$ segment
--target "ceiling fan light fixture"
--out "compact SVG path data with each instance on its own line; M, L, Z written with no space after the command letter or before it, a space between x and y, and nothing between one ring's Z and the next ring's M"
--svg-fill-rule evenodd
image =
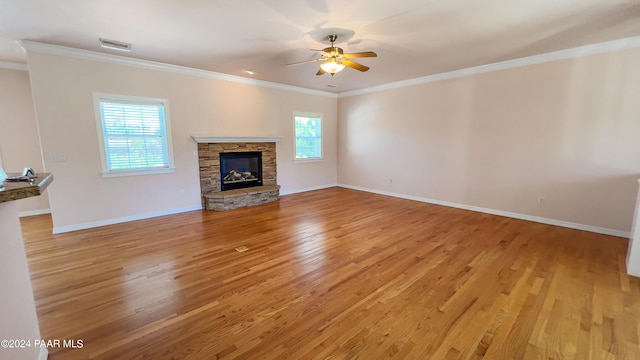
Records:
M328 73L332 76L341 71L347 67L354 69L361 72L366 72L370 68L350 59L359 58L364 58L377 57L376 53L372 51L367 51L351 53L346 53L339 47L334 46L334 43L337 39L337 35L332 34L327 37L332 45L321 50L317 50L311 49L314 51L322 51L321 57L305 61L289 64L287 66L297 65L311 63L320 62L320 69L317 71L316 76L320 76Z
M337 61L334 57L329 61L325 62L320 65L321 69L327 73L328 73L333 76L335 74L341 71L345 68L345 66L341 61Z

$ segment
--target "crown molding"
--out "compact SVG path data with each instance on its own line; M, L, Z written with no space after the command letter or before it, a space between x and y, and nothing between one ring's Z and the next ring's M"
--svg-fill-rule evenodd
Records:
M603 53L630 49L640 47L640 36L599 43L526 57L458 70L390 83L357 90L342 92L338 94L339 98L365 94L412 86L468 76L502 70L555 61L581 57Z
M463 69L416 78L350 91L335 93L236 76L198 69L117 55L109 54L26 40L15 41L26 51L36 52L84 59L170 72L257 86L312 95L339 98L359 95L406 87L490 72L536 64L581 57L609 52L618 51L640 47L640 36L626 38L542 54ZM27 65L23 64L0 61L0 68L6 68L27 71Z
M338 94L329 92L271 82L253 79L182 66L116 55L44 43L27 40L16 40L17 44L22 47L25 51L42 53L110 63L129 66L201 77L269 88L273 89L327 97L337 98Z
M198 143L251 143L274 142L278 142L282 139L279 137L272 137L268 136L264 137L241 137L223 136L201 135L192 135L191 137Z
M15 70L24 71L28 71L28 68L26 64L12 62L4 61L0 61L0 68Z

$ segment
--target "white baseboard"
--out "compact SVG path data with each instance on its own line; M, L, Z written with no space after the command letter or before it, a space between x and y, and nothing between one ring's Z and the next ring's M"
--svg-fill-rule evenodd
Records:
M39 355L38 356L38 360L47 360L48 358L48 349L45 347L40 347Z
M312 187L290 190L282 191L281 190L280 195L287 195L305 192L324 189L338 186L339 185L335 183L333 184L329 184Z
M189 211L202 210L201 206L190 207L150 213L142 214L124 217L97 221L78 224L53 228L53 234L57 234L80 230L115 224L133 221L168 215L176 214Z
M19 217L23 217L34 216L38 215L49 214L51 213L50 209L37 209L39 210L22 211L18 213Z
M439 205L468 210L496 215L535 222L558 226L597 233L619 237L630 238L630 232L594 226L535 216L474 206L432 199L409 195L390 192L350 185L342 184L336 184L340 187L383 195L417 201Z
M180 213L189 211L202 210L201 205L196 207L192 207L152 213L131 216L97 221L78 224L53 228L53 234L57 234L80 230L115 224L144 219ZM324 189L339 186L335 184L330 184L307 188L285 191L281 191L280 196L310 191Z

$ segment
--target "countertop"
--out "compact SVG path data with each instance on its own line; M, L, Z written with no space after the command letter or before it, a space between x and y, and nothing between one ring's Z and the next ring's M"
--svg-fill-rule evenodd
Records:
M41 195L53 180L53 175L49 173L40 173L37 178L34 178L32 182L10 182L6 181L2 184L4 187L0 192L0 203L22 199ZM18 176L22 174L11 174L10 172L9 176Z

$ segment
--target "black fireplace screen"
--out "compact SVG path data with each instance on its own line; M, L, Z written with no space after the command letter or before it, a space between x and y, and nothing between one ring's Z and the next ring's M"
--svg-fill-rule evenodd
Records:
M220 153L221 189L222 191L263 185L262 178L262 152L232 152L230 153Z

